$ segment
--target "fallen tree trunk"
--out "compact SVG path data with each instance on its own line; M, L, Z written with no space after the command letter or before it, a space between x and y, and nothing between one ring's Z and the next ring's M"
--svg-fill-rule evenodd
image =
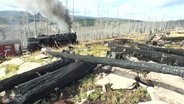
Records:
M18 94L16 97L16 103L21 104L31 104L47 95L52 92L53 92L55 88L63 88L68 85L82 77L88 73L97 66L96 65L96 64L85 63L79 62L75 62L77 63L72 63L53 72L48 73L40 77L34 79L28 82L21 84L18 87L17 85L17 90Z
M138 48L146 50L152 50L161 52L169 54L173 54L177 55L184 56L184 50L180 49L164 48L158 47L143 45L145 44L138 44L138 46L137 44Z
M36 68L27 72L21 73L22 74L15 75L11 77L0 81L0 92L5 90L12 89L13 87L25 82L44 74L48 72L50 72L58 69L69 64L71 62L68 60L58 60L60 61L56 61L50 64L47 64L47 65Z
M171 66L160 64L151 63L141 62L134 62L126 60L121 60L105 58L101 58L90 56L85 56L73 54L64 53L60 52L54 52L48 51L47 53L56 57L62 57L71 59L78 60L86 62L94 63L98 64L102 64L114 66L125 68L139 70L143 71L147 71L151 72L150 71L163 73L175 75L182 76L184 77L184 67Z
M110 50L112 51L108 51L108 55L109 54L113 52L114 55L114 51L116 56L114 57L121 59L119 58L123 58L122 56L126 55L130 55L136 57L141 60L147 61L151 61L149 60L164 64L175 66L182 66L183 68L184 64L184 57L175 55L167 54L166 54L159 52L147 50L136 49L124 47L112 47L114 48Z
M161 52L169 54L173 54L177 55L184 56L184 50L180 49L165 48L159 47L150 46L143 44L131 42L127 42L125 43L131 46L131 47L135 47L146 50L152 50ZM118 43L119 42L115 43L117 42L111 42L113 43L108 43L108 46L111 47L117 47L121 45L123 45Z

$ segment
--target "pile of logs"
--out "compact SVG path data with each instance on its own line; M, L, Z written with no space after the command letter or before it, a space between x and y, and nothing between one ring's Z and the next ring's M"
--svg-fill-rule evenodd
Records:
M72 63L64 67L62 67L57 70L53 72L48 73L42 76L29 81L21 84L17 86L17 91L18 95L16 99L16 102L19 104L31 104L47 95L52 92L53 92L56 87L59 88L63 88L82 77L88 73L94 68L97 66L94 64L79 62L74 62L76 63Z
M41 67L39 67L30 71L22 73L0 81L0 92L5 90L5 91L13 89L16 91L15 99L8 103L11 104L32 104L36 101L47 96L49 94L55 91L56 88L63 88L71 84L77 80L81 78L85 75L89 73L90 71L96 67L96 64L94 64L83 62L77 61L79 62L72 61L74 60L63 59Z
M143 44L130 42L130 41L123 44L119 44L122 42L119 42L120 40L116 42L112 42L108 43L108 45L111 49L111 51L107 53L109 53L109 54L113 52L116 54L116 57L124 56L129 55L131 55L138 58L139 59L146 61L150 60L158 63L170 65L177 66L184 66L183 59L184 61L184 50L180 49L176 50L177 49L168 48L164 48L160 47L150 46ZM124 46L125 44L129 46L130 47L126 47Z
M154 48L152 49L149 48L147 49L136 49L128 47L119 46L117 45L112 45L114 46L110 49L112 50L107 53L110 54L111 54L115 52L116 56L115 58L124 58L124 56L130 55L136 57L141 60L148 61L153 61L158 63L170 65L175 66L179 66L183 67L184 65L184 56L177 55L173 54L167 54L169 53L173 52L168 50L163 48L163 50L159 51L154 51ZM178 52L179 53L184 53L181 51L179 52L179 49ZM160 48L155 48L155 50L158 49L162 49ZM172 51L174 52L172 53L177 52L177 51ZM149 49L150 49L151 50L147 50ZM165 49L165 53L164 51ZM164 52L161 52L162 51Z

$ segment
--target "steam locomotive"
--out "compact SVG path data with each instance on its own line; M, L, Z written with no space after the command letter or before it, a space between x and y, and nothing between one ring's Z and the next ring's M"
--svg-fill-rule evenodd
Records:
M39 50L43 47L59 47L67 44L71 44L76 43L77 37L76 33L75 32L73 33L66 33L62 34L46 35L40 35L35 38L28 38L27 41L27 49L29 52L33 52L34 51Z

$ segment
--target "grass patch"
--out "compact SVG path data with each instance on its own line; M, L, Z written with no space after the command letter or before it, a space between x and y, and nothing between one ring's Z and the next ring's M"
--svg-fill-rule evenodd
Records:
M74 50L74 51L76 54L85 55L91 55L97 57L106 57L106 54L108 50L111 50L109 48L103 45L96 44L89 47L88 47L83 44L80 45L76 47L79 48Z
M0 77L0 81L1 80L11 77L16 74L15 72L11 72L6 75L7 76Z
M37 59L29 57L28 58L24 58L23 61L26 62L32 62L39 63L43 63L45 61L42 59Z
M184 37L184 34L180 34L174 33L175 34L171 34L166 37Z
M0 66L3 68L3 67L6 68L5 73L6 71L6 76L0 77L0 80L2 80L10 77L16 74L16 72L19 68L20 65L8 65L4 66Z
M147 39L148 39L150 35L144 34L140 35L142 34L138 35L135 35L131 37L133 42L137 43L135 42L144 43L145 43Z
M9 74L10 73L14 73L19 69L19 65L7 65L6 68L6 73Z
M24 62L30 62L43 63L45 61L41 58L37 59L38 58L35 58L37 54L30 54L32 55L28 55L22 58Z

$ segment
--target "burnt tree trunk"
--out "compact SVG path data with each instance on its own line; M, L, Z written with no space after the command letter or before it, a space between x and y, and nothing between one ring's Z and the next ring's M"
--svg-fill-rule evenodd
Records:
M173 54L177 55L184 56L184 50L180 49L164 48L158 47L143 45L145 44L137 44L137 47L141 49L148 50L152 50L161 52L169 54ZM135 42L134 44L136 44Z
M58 60L60 61L56 61L50 64L47 64L47 65L36 68L27 72L21 73L22 74L15 75L11 77L0 81L0 92L6 90L13 88L13 87L25 82L40 76L41 75L45 74L45 73L53 71L58 69L69 64L71 62L68 60Z
M21 84L18 87L17 85L17 90L18 94L15 101L19 104L31 104L47 95L52 92L53 92L55 88L63 88L68 85L82 77L88 73L97 66L96 65L96 64L85 63L79 62L75 62L77 63L72 63L53 72L48 73L40 77L34 79L25 83Z
M111 49L112 50L107 53L115 52L116 56L116 57L120 57L121 59L121 56L126 55L130 55L138 58L139 59L146 61L150 61L150 60L160 63L169 65L178 66L182 66L183 68L184 64L184 57L170 54L167 54L160 52L153 51L147 50L136 49L124 47L113 47L115 48Z
M78 60L86 62L94 63L99 64L103 64L107 65L120 67L129 69L133 69L143 71L149 71L158 72L162 73L175 75L182 76L184 77L184 67L171 66L160 64L153 63L139 62L134 62L126 60L121 60L106 58L101 58L90 56L85 56L73 54L64 53L60 52L54 52L48 51L47 53L56 57L62 57L71 59Z
M184 50L180 49L165 48L159 47L150 46L143 44L131 42L127 41L129 42L127 42L123 44L122 42L122 44L119 42L112 42L107 45L110 47L119 47L121 45L127 44L131 46L132 47L137 47L141 49L148 50L152 50L161 52L169 54L173 54L177 55L184 56Z

